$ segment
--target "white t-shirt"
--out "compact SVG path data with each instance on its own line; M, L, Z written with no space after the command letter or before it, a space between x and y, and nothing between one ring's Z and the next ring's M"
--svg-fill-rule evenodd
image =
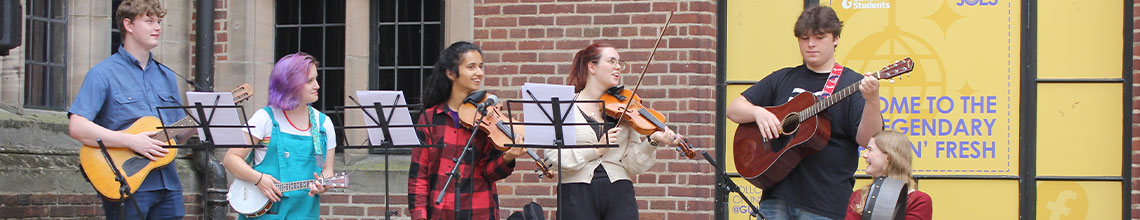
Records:
M267 112L263 109L258 109L255 113L249 120L247 124L254 127L250 129L251 135L259 139L264 139L272 134L273 124ZM273 118L277 121L281 132L301 136L311 136L311 130L301 131L293 127L286 118L283 110L271 106L274 114ZM336 145L336 135L331 118L326 115L322 126L326 132L326 140L325 140L327 152L334 150ZM265 148L254 148L254 164L258 164L264 159L267 149ZM309 120L307 119L298 119L301 120Z

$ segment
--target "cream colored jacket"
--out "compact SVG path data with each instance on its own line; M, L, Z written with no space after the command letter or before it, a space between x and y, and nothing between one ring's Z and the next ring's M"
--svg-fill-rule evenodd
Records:
M632 176L645 172L656 162L656 147L650 145L645 136L638 133L628 126L628 123L624 123L622 131L618 133L618 146L599 156L594 148L587 148L565 149L561 150L561 164L559 160L559 150L545 149L546 160L550 165L553 172L557 172L560 165L562 170L562 183L590 183L593 178L594 170L600 165L604 167L611 182L615 182L619 180L631 180ZM576 132L575 143L579 145L598 144L598 139L596 134L590 126L573 126ZM575 107L574 123L585 123L581 110Z

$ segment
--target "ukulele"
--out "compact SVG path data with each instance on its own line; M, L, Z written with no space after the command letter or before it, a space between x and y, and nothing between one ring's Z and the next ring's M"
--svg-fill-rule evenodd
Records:
M251 218L260 216L267 213L274 203L267 198L258 188L255 184L235 178L228 190L227 199L231 206L236 212ZM349 180L347 175L343 173L329 178L299 181L275 184L275 185L282 193L292 191L307 189L309 184L319 181L324 187L333 188L347 188L349 184Z
M782 180L802 159L823 149L829 141L831 132L830 119L825 115L818 117L823 111L847 97L857 92L862 80L817 102L815 96L809 92L805 92L798 95L784 104L772 107L764 107L780 120L780 126L779 137L771 140L765 140L756 122L740 124L736 131L733 146L735 163L739 174L754 185L762 189L767 189ZM908 57L894 63L876 72L865 75L879 79L890 79L909 72L913 70L914 62Z
M162 167L171 163L177 155L178 148L168 148L168 153L162 157L156 157L157 161L152 161L138 154L129 148L123 147L108 147L107 151L118 170L124 176L132 194L137 191L139 187L148 174L154 169ZM99 146L82 145L79 152L79 158L82 172L99 194L109 200L116 201L122 199L119 191L120 183L115 180L116 176L103 155ZM196 131L196 128L182 128L158 129L164 125L159 118L152 116L145 116L136 120L127 128L118 132L133 134L152 131L159 132L149 138L162 141L171 146L175 143L174 137L180 137ZM247 83L231 91L235 103L240 103L252 97L251 86ZM193 118L186 116L168 127L189 126L198 125Z

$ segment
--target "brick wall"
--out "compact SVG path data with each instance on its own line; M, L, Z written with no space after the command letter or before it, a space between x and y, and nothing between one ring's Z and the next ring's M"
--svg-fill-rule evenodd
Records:
M563 84L570 68L570 61L576 51L594 42L604 42L616 47L624 60L632 64L631 73L623 76L623 84L631 87L635 84L669 11L676 11L638 92L647 105L665 114L669 125L692 141L701 150L712 151L715 128L715 27L716 1L606 1L592 2L537 0L476 0L474 6L474 40L485 51L486 75L484 81L486 88L506 99L519 99L518 89L524 82ZM709 219L713 217L713 186L715 182L712 170L703 160L681 159L672 149L661 149L657 151L658 162L649 172L636 176L634 183L642 219ZM529 201L537 201L547 210L554 210L556 182L538 177L532 164L522 162L515 173L499 185L503 214L518 210Z
M1131 111L1132 116L1131 123L1132 134L1131 135L1132 158L1131 171L1131 213L1132 219L1140 219L1140 96L1140 84L1133 82L1132 103L1133 108ZM1140 10L1140 0L1135 0L1133 4L1133 37L1132 41L1133 49L1133 65L1133 81L1139 80L1140 78L1140 41Z
M228 60L228 49L230 45L228 40L229 22L228 16L229 6L228 7L229 0L214 0L214 47L215 61L221 61ZM190 9L192 14L190 24L190 44L195 45L197 36L197 9L198 4L196 0L191 3L194 8ZM196 52L197 46L193 46L187 55L191 60L191 66L195 66L196 62Z
M104 219L104 213L101 201L95 193L73 194L37 194L16 194L0 195L0 215L0 219L58 219L62 220L71 219ZM186 213L185 220L199 219L201 209L197 199L199 195L193 194L183 194Z
M615 1L593 2L540 0L474 0L474 42L483 49L486 66L485 88L506 99L517 99L519 87L525 82L563 84L574 52L594 42L603 42L616 46L623 59L632 64L631 73L623 77L623 84L630 86L635 84L669 11L677 10L638 92L648 106L660 111L669 119L668 124L687 137L701 150L713 151L715 127L715 68L716 56L715 1ZM715 183L713 169L702 160L682 159L672 149L660 149L657 153L658 161L655 167L634 179L641 219L713 219L713 187ZM499 182L501 216L505 217L533 200L542 205L549 219L554 219L556 202L556 181L542 178L533 170L537 167L528 159L523 159L511 176ZM322 198L322 217L328 219L368 219L383 218L383 193L331 193ZM397 219L407 219L406 193L392 194L392 210L398 212Z

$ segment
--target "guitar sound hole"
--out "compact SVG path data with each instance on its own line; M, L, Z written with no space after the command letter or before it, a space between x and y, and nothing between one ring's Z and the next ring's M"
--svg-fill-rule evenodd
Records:
M124 175L129 176L133 176L144 168L151 162L149 159L138 157L132 157L123 162L120 168L126 172Z
M781 123L781 132L785 135L790 135L794 133L798 128L801 122L800 118L798 114L789 114Z

